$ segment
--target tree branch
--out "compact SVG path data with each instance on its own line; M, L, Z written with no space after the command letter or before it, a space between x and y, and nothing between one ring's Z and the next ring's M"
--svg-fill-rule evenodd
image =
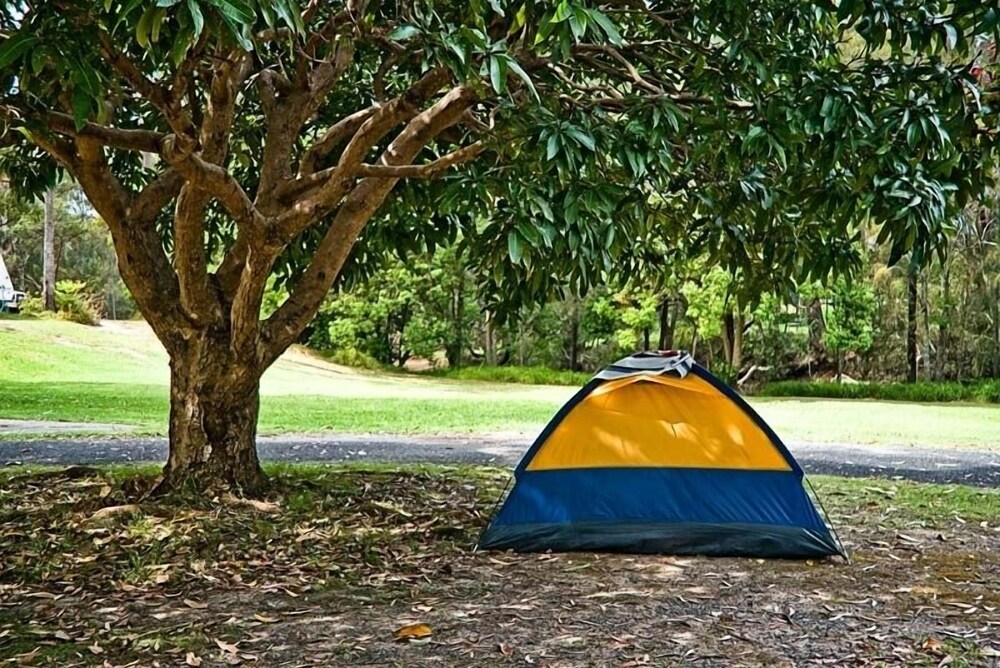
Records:
M162 153L164 159L182 175L191 187L209 194L219 200L227 211L238 223L251 226L259 230L265 229L267 223L237 180L222 167L206 161L194 152L194 143L171 135L164 139Z
M312 262L284 304L265 322L263 332L263 364L268 365L295 340L314 315L343 266L354 243L367 222L382 204L397 182L399 178L385 177L362 179L345 198L321 243ZM435 104L412 119L382 154L380 164L386 166L408 165L434 137L460 121L465 113L477 100L472 88L461 86L451 90Z
M151 103L161 112L174 132L181 134L194 134L194 127L188 115L180 110L179 105L175 106L170 91L163 86L149 79L136 64L131 61L127 56L116 48L110 37L103 29L98 32L101 49L110 64L129 84L134 90Z
M82 128L77 129L73 118L66 114L50 111L45 114L44 118L49 128L58 133L72 137L86 137L94 139L107 146L126 150L157 154L160 150L160 143L164 137L162 133L146 130L113 128L94 123L88 121Z
M306 151L300 162L299 172L300 176L307 176L316 172L319 164L336 148L356 132L364 122L370 118L375 111L377 107L370 107L349 115L343 118L332 126Z
M412 165L364 164L358 167L357 174L365 177L386 178L415 178L428 179L435 178L453 166L470 161L480 154L485 148L485 144L481 140L445 155L429 163L421 165Z

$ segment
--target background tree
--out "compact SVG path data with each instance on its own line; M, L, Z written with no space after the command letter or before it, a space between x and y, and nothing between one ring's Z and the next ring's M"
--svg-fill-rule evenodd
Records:
M633 269L638 240L685 229L719 266L795 264L817 279L851 263L840 251L868 215L880 224L896 259L914 248L929 255L951 214L982 188L991 149L989 108L980 104L978 83L957 60L970 52L976 34L997 32L997 12L976 2L936 2L893 8L846 0L830 6L780 1L608 2L311 2L301 7L292 0L60 0L6 3L0 13L0 72L8 173L16 188L37 191L65 169L77 180L111 231L123 280L171 358L170 451L161 490L189 478L202 487L236 487L253 494L266 486L254 445L260 375L302 333L338 277L388 248L432 246L462 233L476 251L490 311L498 316L563 286L579 293ZM263 292L277 274L288 298L262 320ZM840 57L845 35L861 34L866 46L856 58ZM786 256L777 240L787 234L818 241Z
M56 247L54 191L50 189L45 192L43 199L43 233L42 256L42 299L45 310L56 311Z
M873 341L873 319L875 315L875 300L871 289L862 283L839 280L830 289L831 305L825 316L825 324L824 341L828 350L836 356L837 381L842 381L843 363L845 354L853 352L864 352L870 349Z

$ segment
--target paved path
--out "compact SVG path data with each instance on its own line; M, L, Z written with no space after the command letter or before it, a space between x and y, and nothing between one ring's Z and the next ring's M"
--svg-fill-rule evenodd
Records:
M513 467L530 444L532 436L519 434L448 436L329 435L262 437L259 441L259 450L263 460L308 462L393 461L485 464ZM946 450L909 447L883 447L831 444L799 443L789 447L806 472L860 477L895 477L928 482L953 483L1000 488L1000 454L968 450ZM165 438L106 438L0 441L0 465L39 463L50 464L83 464L163 461L167 455Z

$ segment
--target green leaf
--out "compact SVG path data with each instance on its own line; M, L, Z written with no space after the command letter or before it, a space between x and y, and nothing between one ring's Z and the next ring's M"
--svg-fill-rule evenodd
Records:
M17 33L4 41L0 46L0 68L5 68L29 50L37 41L36 37L27 33Z
M549 160L553 159L559 152L561 142L558 134L552 134L547 141L547 148L546 159Z
M506 59L501 56L491 56L489 62L490 78L493 89L499 94L504 92L506 84L507 69L508 65Z
M148 49L150 45L150 30L152 25L153 17L157 10L157 7L149 7L143 14L136 26L136 40L143 49Z
M507 239L508 243L508 252L511 260L515 263L520 263L522 256L522 246L520 237L517 232L512 230L508 235Z
M76 89L73 94L72 103L74 121L77 131L81 130L86 124L92 108L92 98L83 89Z
M194 38L198 39L203 31L204 25L204 17L199 4L198 0L187 0L187 7L192 19L194 30Z
M214 6L226 17L239 26L245 26L252 25L255 20L256 15L252 7L241 0L205 0L210 4Z
M610 42L615 45L621 45L623 42L621 35L614 23L603 13L597 9L593 9L588 12L590 17L602 30L607 36Z
M151 25L151 42L154 43L158 42L161 26L166 13L165 9L159 6L154 13Z
M387 39L394 41L404 41L422 33L417 26L406 24L397 27L388 34Z
M954 25L950 23L943 23L942 27L945 33L945 44L948 50L954 50L958 41L958 33Z
M573 137L578 143L592 151L596 151L596 144L594 138L590 135L575 127L571 127L566 130L566 133Z
M570 18L573 14L573 9L566 0L562 0L558 6L552 19L551 18L551 23L558 23Z
M512 70L525 84L528 88L532 96L536 101L540 101L540 98L530 77L515 59L508 57L505 61L510 70Z

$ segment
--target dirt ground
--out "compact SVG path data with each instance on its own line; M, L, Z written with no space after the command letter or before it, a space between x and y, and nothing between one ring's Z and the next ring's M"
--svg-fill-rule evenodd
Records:
M192 666L736 666L1000 666L1000 521L994 492L977 491L950 506L955 488L913 486L906 506L894 483L824 483L819 490L854 559L807 562L572 554L475 553L471 550L504 475L494 470L420 467L375 471L341 470L305 474L291 467L275 473L275 503L249 505L225 499L182 512L154 504L127 507L128 483L107 474L71 479L10 474L0 480L0 659L19 665ZM410 631L420 639L394 641L393 632L409 624L427 625Z

